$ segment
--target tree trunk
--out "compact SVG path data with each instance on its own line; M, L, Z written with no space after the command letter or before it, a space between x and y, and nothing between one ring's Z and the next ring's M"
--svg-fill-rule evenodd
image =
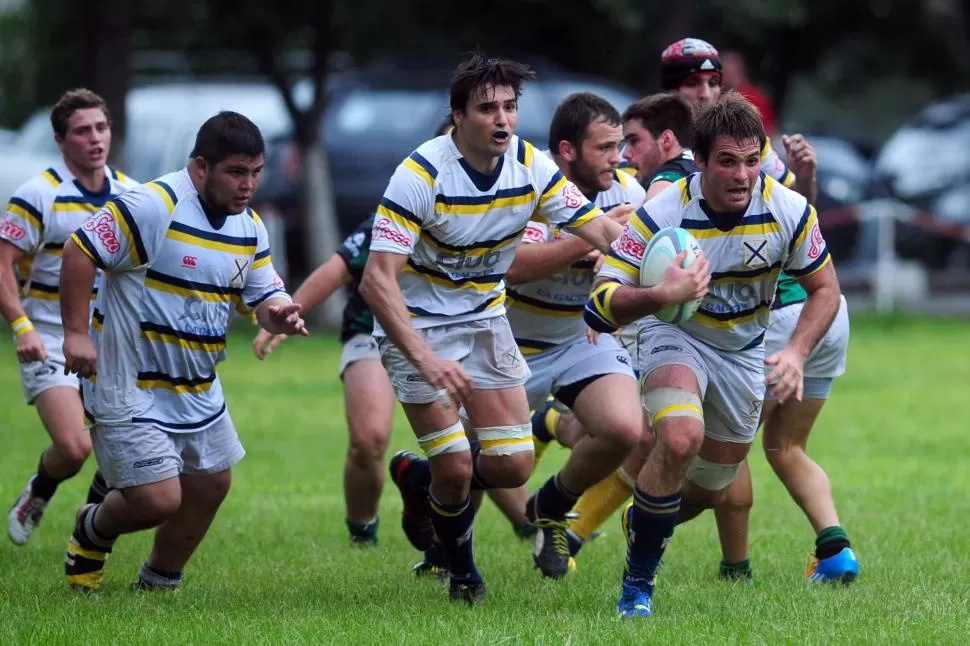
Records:
M88 88L96 92L105 100L112 119L112 131L113 145L110 152L110 163L124 170L126 119L125 102L131 79L131 8L129 0L93 0L79 4L84 42L84 82ZM136 178L142 182L151 178Z
M304 212L304 227L307 237L304 243L311 271L331 258L341 241L340 232L336 218L332 182L326 150L317 138L308 148L301 147L302 163L302 177ZM311 323L329 328L339 327L345 302L343 290L338 290L314 312L308 315Z

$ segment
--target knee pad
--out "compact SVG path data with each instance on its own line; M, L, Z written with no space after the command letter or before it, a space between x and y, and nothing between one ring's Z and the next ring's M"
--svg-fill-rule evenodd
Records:
M706 490L716 492L726 489L734 480L742 463L732 464L721 464L708 461L695 455L687 471L686 478L692 483Z
M447 428L427 435L418 439L419 445L428 459L443 454L468 451L470 446L462 425L460 421Z
M655 427L657 422L661 419L671 417L691 417L698 420L703 426L704 420L702 402L698 395L690 391L677 388L662 387L645 392L642 397L643 408L647 411L651 426Z
M488 456L501 456L534 450L531 423L519 425L475 428L476 434L481 447L481 454Z

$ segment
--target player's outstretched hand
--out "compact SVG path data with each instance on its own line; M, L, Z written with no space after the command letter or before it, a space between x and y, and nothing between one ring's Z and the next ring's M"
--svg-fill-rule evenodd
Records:
M47 358L46 350L38 332L34 328L16 337L16 351L18 359L20 363L28 363L36 361L45 362Z
M87 333L66 333L63 345L65 360L64 374L76 374L80 377L84 378L92 376L97 373L96 349L92 340Z
M790 169L797 178L810 178L816 173L817 165L817 157L816 152L813 147L809 144L801 134L796 134L791 136L785 135L782 140L787 154L787 163Z
M432 358L417 367L430 385L440 390L446 390L450 400L466 401L471 395L474 388L474 382L458 362L442 359L433 355Z
M767 386L770 390L772 396L780 405L793 395L797 401L801 401L803 393L803 381L804 359L797 351L787 347L764 360L766 364L774 367L765 380Z
M610 218L622 225L626 224L631 216L636 210L633 205L625 202L614 207L605 213L605 216Z
M685 303L704 296L708 293L710 278L710 265L703 253L699 254L693 264L686 269L682 266L687 254L686 250L679 253L667 268L662 285L668 304L678 304Z
M297 303L292 303L284 305L269 305L269 312L270 317L282 334L308 336L309 333L305 326L305 322L300 315L301 305Z
M271 353L287 338L287 334L273 334L261 328L252 343L253 350L257 358L261 360Z

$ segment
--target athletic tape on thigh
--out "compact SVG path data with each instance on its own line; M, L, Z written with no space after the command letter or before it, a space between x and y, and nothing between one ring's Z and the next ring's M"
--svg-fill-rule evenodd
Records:
M481 448L481 455L497 456L505 455L534 450L531 423L519 425L488 427L475 429Z
M728 487L734 480L742 463L732 464L723 464L711 462L695 455L687 471L686 477L689 481L708 491L720 491Z
M648 391L643 394L643 406L650 417L651 426L655 427L658 420L668 417L692 417L704 423L702 404L700 397L693 392L677 388L662 387Z
M438 455L465 451L469 450L470 446L462 425L460 421L447 428L430 434L418 439L418 443L428 458L432 458Z

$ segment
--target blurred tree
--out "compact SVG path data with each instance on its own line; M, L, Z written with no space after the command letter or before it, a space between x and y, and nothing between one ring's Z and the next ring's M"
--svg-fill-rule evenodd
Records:
M111 147L111 163L123 169L126 167L124 156L125 149L126 119L125 101L131 80L131 3L127 0L98 0L93 2L75 4L81 11L80 21L83 44L83 84L103 97L112 116L112 136L116 144Z

